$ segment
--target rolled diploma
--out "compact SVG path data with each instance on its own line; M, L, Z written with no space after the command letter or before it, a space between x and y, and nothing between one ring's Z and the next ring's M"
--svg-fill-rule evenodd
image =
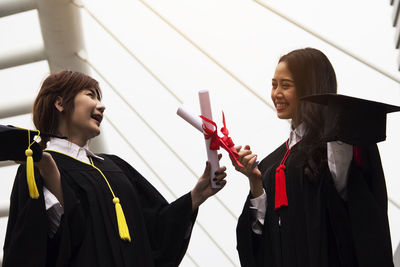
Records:
M206 148L207 152L208 160L210 163L211 167L210 174L211 184L212 188L220 188L221 186L216 184L216 182L212 180L215 178L215 171L220 167L219 165L218 154L216 150L211 150L210 147L210 139L205 139ZM201 114L210 120L212 120L212 115L209 94L208 90L203 90L199 91L199 99L201 111ZM215 130L213 125L208 123L204 121L205 126L210 129Z
M194 115L183 106L180 106L177 111L177 115L178 115L190 124L197 129L202 133L203 132L202 125L202 119L198 116L196 116Z

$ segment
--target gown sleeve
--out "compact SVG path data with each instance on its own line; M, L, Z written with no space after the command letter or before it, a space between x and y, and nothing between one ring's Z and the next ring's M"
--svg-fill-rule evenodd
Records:
M348 207L357 257L360 266L393 266L391 242L387 212L387 194L384 175L381 163L379 152L376 144L364 147L361 147L362 155L362 165L358 166L353 161L350 167L348 182Z
M48 233L50 227L46 210L43 189L43 182L39 172L35 167L35 179L39 194L39 199L31 199L29 196L26 177L25 165L21 165L17 172L10 199L10 208L5 240L4 247L3 266L63 266L68 263L71 256L74 252L74 248L79 247L83 235L85 217L75 195L65 182L61 179L63 191L64 205L64 214L61 219L60 224L54 235L50 238Z
M42 181L39 174L35 169L36 184L39 191L39 199L30 199L27 186L25 165L21 165L18 169L14 183L10 199L10 207L4 247L3 266L45 266L46 258L47 234L47 220L45 207L42 188Z
M118 165L130 180L134 186L137 192L144 217L154 259L156 266L178 266L186 252L189 242L193 225L197 215L197 210L192 213L192 202L190 192L184 195L173 202L169 203L164 198L142 175L126 162L118 157L113 155L106 155Z
M250 208L250 193L247 198L242 212L239 218L236 231L237 237L237 248L239 255L241 266L246 267L252 267L261 266L264 256L265 252L262 246L264 237L264 232L260 235L253 232L252 225L254 221L254 217ZM285 144L283 144L279 147L272 153L265 158L259 163L258 167L263 176L263 186L266 192L265 177L271 170L271 166L277 161L279 157L285 149ZM266 257L270 257L267 254Z
M242 213L239 218L236 231L237 241L237 248L239 255L241 266L246 267L253 267L260 266L260 253L262 253L261 249L262 235L254 233L252 229L252 225L254 218L251 213L250 204L250 193L244 205Z

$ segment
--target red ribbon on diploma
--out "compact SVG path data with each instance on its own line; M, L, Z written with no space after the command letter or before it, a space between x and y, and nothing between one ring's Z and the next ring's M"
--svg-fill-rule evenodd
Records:
M234 144L232 140L229 136L229 132L227 128L226 127L224 112L222 112L223 118L223 123L224 127L221 128L221 132L224 136L223 137L219 137L217 131L217 127L216 123L209 119L201 115L200 118L205 121L211 124L215 127L214 131L206 127L204 123L202 125L204 135L206 139L210 139L211 137L210 145L210 149L213 150L217 150L221 147L226 150L229 154L235 161L240 167L245 167L237 160L239 156L235 148L234 149Z

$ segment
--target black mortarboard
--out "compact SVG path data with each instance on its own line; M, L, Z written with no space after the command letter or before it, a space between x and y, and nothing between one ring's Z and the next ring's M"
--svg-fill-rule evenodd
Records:
M29 147L33 152L32 156L35 163L41 160L42 154L42 150L39 144L34 141L35 137L40 133L38 131L32 130L24 129L12 126L0 125L0 161L8 160L19 161L26 161L26 156L25 152Z
M0 161L8 160L17 161L26 161L27 171L27 181L28 185L29 193L32 198L38 198L38 192L35 181L34 176L33 161L37 162L41 159L43 154L42 149L39 144L34 140L36 140L35 136L46 136L59 137L52 134L42 133L38 132L40 131L21 128L9 125L8 126L0 125Z
M334 141L338 140L353 145L362 145L375 143L386 140L386 117L387 113L400 111L400 107L373 101L337 94L323 94L304 97L300 100L321 104L327 106L324 115L325 125L323 134L325 141Z

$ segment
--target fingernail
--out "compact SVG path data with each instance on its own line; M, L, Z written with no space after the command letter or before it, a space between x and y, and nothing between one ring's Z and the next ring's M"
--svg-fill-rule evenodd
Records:
M216 181L217 181L217 178L214 178L211 180Z

